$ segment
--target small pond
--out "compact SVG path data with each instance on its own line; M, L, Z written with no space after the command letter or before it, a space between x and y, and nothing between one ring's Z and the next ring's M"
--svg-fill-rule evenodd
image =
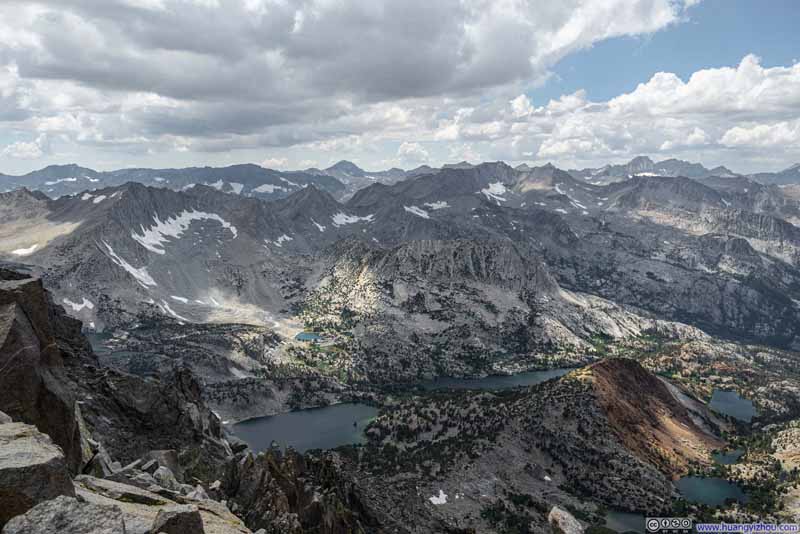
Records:
M684 477L677 481L676 486L680 492L688 501L703 504L710 506L718 506L724 504L728 499L732 499L742 503L747 502L748 498L742 489L736 484L721 478L688 476Z
M301 332L295 335L295 340L299 341L310 342L318 341L321 339L321 335L317 333L313 332Z
M729 465L737 463L739 459L744 453L744 451L740 449L729 451L724 451L713 453L712 456L713 460L719 464L724 465Z
M378 409L369 405L357 403L343 403L325 407L294 411L282 414L251 419L233 425L233 431L236 436L243 440L255 451L261 451L269 448L273 440L283 447L291 446L300 453L312 449L327 449L349 444L362 443L366 440L363 431L369 421L377 417Z
M714 390L712 396L709 407L715 411L735 418L749 423L757 413L751 400L740 397L736 391Z
M476 379L443 377L419 383L421 387L427 390L450 389L484 389L488 390L499 389L505 389L517 387L535 385L550 379L562 376L573 370L572 368L558 368L542 371L530 371L512 375L490 376Z

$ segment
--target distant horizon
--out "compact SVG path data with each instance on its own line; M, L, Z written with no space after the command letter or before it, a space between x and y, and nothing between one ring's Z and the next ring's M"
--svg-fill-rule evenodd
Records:
M670 160L676 160L694 164L699 164L709 170L719 167L723 167L729 170L734 174L744 176L760 173L775 173L787 170L800 164L800 161L780 168L761 168L752 172L740 172L726 164L710 164L700 161L688 160L676 157L666 157L656 158L642 154L638 154L627 159L610 161L596 167L571 167L560 165L552 161L538 162L530 160L523 160L515 162L502 160L461 161L446 161L440 164L432 164L428 163L405 167L370 168L363 166L353 159L339 159L330 164L319 167L291 168L279 168L266 166L262 163L242 161L220 165L200 164L170 167L131 166L102 168L75 162L55 163L33 168L26 172L18 174L7 173L0 170L0 175L20 177L52 167L60 167L75 166L98 172L109 172L134 169L149 169L158 170L200 168L222 168L245 165L254 165L265 169L283 172L301 172L314 169L324 171L333 167L342 162L352 163L362 171L378 173L390 170L394 168L406 171L410 171L420 167L430 167L434 169L438 169L448 165L456 165L466 163L475 166L487 163L503 163L513 168L525 165L535 168L551 165L565 171L577 171L590 168L600 168L606 165L625 165L637 158L646 157L655 163Z

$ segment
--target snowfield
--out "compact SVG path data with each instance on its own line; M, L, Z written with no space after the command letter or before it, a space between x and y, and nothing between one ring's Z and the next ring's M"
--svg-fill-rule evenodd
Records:
M148 229L141 226L141 234L131 232L131 237L147 249L161 255L165 254L164 245L172 238L178 239L189 227L191 222L199 220L212 220L218 222L232 233L235 240L238 236L237 229L217 214L195 211L183 211L180 215L161 221L157 214L153 216L155 225Z
M146 288L149 286L157 286L156 281L148 274L146 266L139 269L132 266L122 258L116 254L112 247L103 240L102 242L105 246L110 257L114 263L121 267L134 277L141 286Z
M489 184L488 188L483 189L479 192L486 196L487 199L492 199L498 202L505 202L506 198L503 197L508 191L506 187L500 182L495 182L490 184Z
M404 210L415 215L425 219L430 219L430 216L428 212L416 206L404 206Z
M35 244L27 248L22 248L11 251L11 255L12 254L16 256L26 256L31 254L38 248L38 244Z
M94 308L94 304L89 300L84 296L81 303L76 303L65 297L62 301L65 305L70 306L75 312L79 312L84 309L92 310Z
M373 222L374 218L374 214L372 214L362 217L347 214L340 212L332 216L333 225L337 227L348 224L352 224L360 222Z

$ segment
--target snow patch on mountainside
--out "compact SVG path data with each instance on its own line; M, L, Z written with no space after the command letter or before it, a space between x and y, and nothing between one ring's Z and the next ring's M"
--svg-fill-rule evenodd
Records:
M77 178L73 177L68 177L70 178L65 178L59 179L52 181L46 181L45 184L49 186L64 182L77 182Z
M311 217L311 222L315 225L320 232L324 232L326 228L327 227L318 223L312 218Z
M102 242L105 246L112 261L133 276L142 287L153 286L157 286L156 282L149 274L146 267L143 267L139 269L135 268L117 254L110 245L103 240Z
M499 202L505 202L506 198L503 197L508 191L504 184L500 182L496 182L489 184L488 188L481 189L480 193L486 196L486 198L491 200L495 200Z
M235 226L232 225L216 214L196 211L183 211L182 213L174 217L161 221L157 214L154 216L155 226L148 229L141 226L141 235L134 232L131 233L131 237L147 249L161 255L165 254L164 244L168 242L169 238L179 238L189 227L192 221L201 220L213 220L218 222L233 234L234 239L238 237L238 232Z
M288 189L284 187L271 184L263 184L253 189L254 192L261 193L271 194L277 191L288 191Z
M338 227L344 225L348 224L352 224L360 222L373 222L374 214L372 214L362 217L357 216L353 215L349 215L342 212L340 212L332 216L333 225Z
M404 210L415 215L425 219L430 219L430 216L427 211L423 210L416 206L404 206Z
M447 504L447 500L448 496L440 488L438 496L433 496L429 497L429 501L434 505L442 505Z
M162 299L159 306L162 310L171 315L180 321L189 322L189 320L176 313L175 311L171 309L169 305L166 301Z
M11 254L18 256L26 256L31 254L38 248L38 244L35 244L27 248L22 248L11 251Z
M288 242L293 240L293 238L292 237L285 234L279 236L277 240L273 241L273 244L278 247L282 247L283 242Z
M442 209L449 208L450 206L447 201L438 201L434 202L428 202L423 205L433 210L437 210Z
M85 308L89 310L94 309L94 304L89 300L84 296L81 303L76 303L65 297L62 301L66 305L71 307L75 312L79 312Z

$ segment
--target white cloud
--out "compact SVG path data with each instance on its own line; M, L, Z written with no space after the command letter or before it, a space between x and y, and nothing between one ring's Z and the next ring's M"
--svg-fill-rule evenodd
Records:
M398 157L405 161L415 163L428 161L430 156L427 150L421 145L419 143L406 141L399 146L397 152Z
M106 0L38 1L0 4L0 127L21 139L1 149L6 165L34 165L10 159L46 159L50 145L88 159L87 166L111 153L121 165L138 165L144 157L170 162L179 156L195 163L257 160L270 153L261 165L275 168L308 167L345 158L371 163L409 164L481 159L552 160L561 166L587 165L644 154L667 157L688 155L734 166L764 160L764 147L776 163L798 161L798 122L800 118L800 64L766 67L755 55L747 55L735 66L701 69L684 79L670 72L659 72L627 93L596 102L582 89L545 102L536 101L534 88L545 82L559 59L608 38L624 35L647 35L681 22L696 0L567 0L563 2L462 0L390 2L328 1Z
M275 157L267 158L261 162L261 166L267 168L276 168L278 169L285 168L289 163L287 158Z
M790 121L785 121L768 124L756 124L749 126L736 126L726 131L721 140L721 144L731 147L761 147L765 148L784 147L800 147L800 120Z
M40 134L35 140L30 142L20 141L15 142L5 147L0 154L11 158L32 160L39 159L49 152L49 140L45 134Z
M486 0L423 0L362 2L357 0L295 2L199 0L69 0L39 0L35 2L7 2L0 5L0 122L33 136L45 131L60 136L66 149L98 157L112 151L134 163L144 154L226 154L233 150L262 150L266 147L300 147L315 159L325 159L319 152L365 152L377 141L434 140L500 141L511 132L501 117L458 124L458 110L480 107L488 97L498 109L521 92L546 80L554 63L566 55L614 36L648 34L680 21L684 8L673 0L568 0L558 3L529 0L490 2ZM533 104L518 101L522 118ZM373 160L389 159L385 150Z

